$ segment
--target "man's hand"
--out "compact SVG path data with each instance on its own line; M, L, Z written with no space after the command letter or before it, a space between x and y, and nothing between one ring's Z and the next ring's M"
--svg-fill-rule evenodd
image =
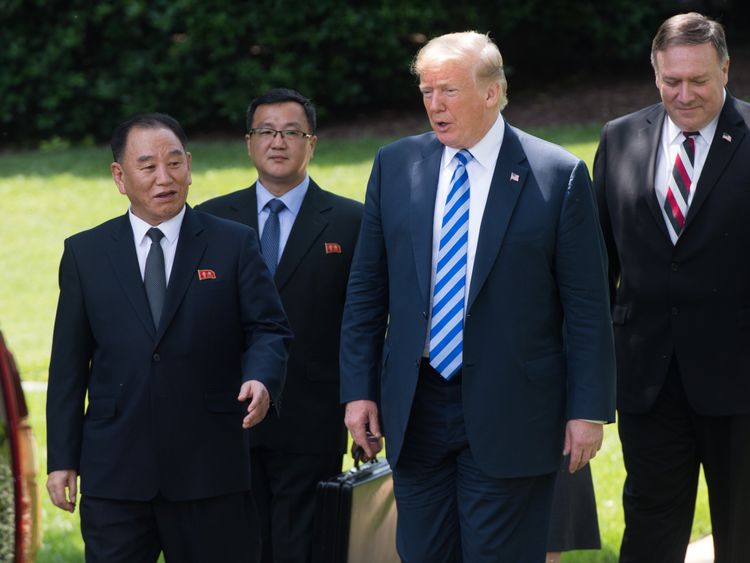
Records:
M366 457L363 461L367 461L375 457L378 452L383 448L382 435L379 427L378 412L378 408L375 402L367 400L356 400L346 404L345 421L346 426L350 431L355 443L359 445L364 450Z
M603 439L603 424L596 423L583 420L569 420L566 427L563 455L570 455L569 471L571 474L584 467L590 460L594 458L601 447Z
M76 505L77 485L77 471L70 469L68 470L59 470L50 472L47 481L47 489L51 500L54 505L73 514Z
M244 418L242 424L243 428L248 429L262 421L266 415L270 405L270 397L267 389L264 384L256 380L251 380L242 384L238 398L240 402L250 401L247 410L248 414Z

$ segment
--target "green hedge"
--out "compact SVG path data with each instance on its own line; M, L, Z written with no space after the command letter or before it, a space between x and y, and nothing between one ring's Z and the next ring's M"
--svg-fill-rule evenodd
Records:
M649 42L661 16L653 2L641 0L590 2L555 0L522 0L465 2L397 0L348 2L340 0L266 0L225 2L214 0L45 1L41 0L0 0L0 145L34 144L54 138L78 141L107 139L115 123L134 112L163 110L177 117L190 132L241 131L245 106L253 96L272 86L293 86L315 100L327 120L372 108L397 108L419 103L407 65L424 39L444 32L471 29L490 32L499 44L509 66L569 72L600 61L646 60Z

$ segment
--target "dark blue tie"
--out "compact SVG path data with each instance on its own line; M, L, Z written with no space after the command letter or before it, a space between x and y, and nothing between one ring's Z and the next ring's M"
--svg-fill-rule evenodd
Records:
M275 273L279 258L280 233L279 212L285 208L285 204L280 199L272 199L265 205L269 210L269 215L265 223L261 239L261 249L264 259L272 277Z
M163 252L160 241L164 236L163 232L157 228L152 228L147 231L147 235L152 241L147 257L144 272L144 284L146 293L155 327L158 328L163 307L166 289L166 282L165 261Z

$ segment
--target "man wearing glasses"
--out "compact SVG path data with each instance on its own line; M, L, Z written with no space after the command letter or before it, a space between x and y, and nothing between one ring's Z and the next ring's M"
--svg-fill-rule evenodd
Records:
M294 334L280 415L268 417L251 431L251 481L260 515L263 538L263 562L304 562L309 560L312 540L314 499L317 482L339 473L347 439L338 394L339 370L338 366L339 336L348 275L362 215L362 204L323 190L308 176L307 167L317 142L315 109L310 100L291 89L273 89L253 100L248 109L246 142L249 155L257 170L258 179L252 186L202 203L197 209L249 225L259 233L263 256L273 276Z

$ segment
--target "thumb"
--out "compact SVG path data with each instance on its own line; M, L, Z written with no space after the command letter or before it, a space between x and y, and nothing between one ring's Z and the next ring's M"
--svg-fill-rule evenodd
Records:
M379 421L377 410L373 410L369 412L368 421L371 434L377 438L380 438L382 435L380 430Z

